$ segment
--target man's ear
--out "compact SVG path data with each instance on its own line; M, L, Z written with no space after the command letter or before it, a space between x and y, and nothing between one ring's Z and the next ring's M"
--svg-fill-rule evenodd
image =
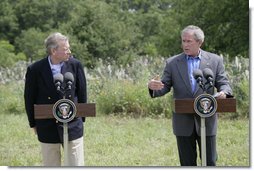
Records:
M200 47L202 47L202 46L204 43L205 42L200 40L199 43Z
M51 48L53 49L50 49L50 54L53 55L56 53L56 49L55 48Z

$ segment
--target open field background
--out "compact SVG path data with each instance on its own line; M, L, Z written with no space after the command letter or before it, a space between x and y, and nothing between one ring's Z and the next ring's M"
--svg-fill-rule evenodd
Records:
M148 118L134 118L111 116L100 116L93 118L87 118L85 125L85 136L84 140L85 150L85 166L101 166L105 167L110 166L179 166L178 155L175 137L172 132L171 125L171 119L160 118L156 119ZM33 131L28 126L25 114L20 115L1 115L0 126L0 166L41 166L40 145ZM249 121L245 119L241 120L236 120L220 119L217 139L218 161L217 166L236 166L245 167L250 166L250 155L249 132Z
M88 102L96 102L97 118L87 118L85 125L85 166L179 166L178 155L175 137L172 132L171 117L171 93L161 98L151 99L149 96L146 84L148 79L152 77L155 72L161 72L165 58L155 59L142 58L124 68L100 62L97 68L90 70L85 69L88 85ZM0 85L0 102L1 106L0 111L0 165L13 166L41 166L40 145L33 131L29 128L24 108L23 92L24 86L24 76L26 69L26 63L17 63L15 67L4 69L1 72L3 81ZM249 107L249 74L248 69L249 63L248 59L235 57L235 61L228 61L225 56L226 69L237 101L237 113L220 114L217 142L218 158L218 166L250 166Z

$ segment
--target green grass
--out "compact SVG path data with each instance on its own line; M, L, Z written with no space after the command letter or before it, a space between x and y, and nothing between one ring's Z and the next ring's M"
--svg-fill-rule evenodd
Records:
M172 166L179 166L178 154L175 137L172 132L171 120L163 118L154 119L148 118L134 118L110 116L99 116L95 118L87 118L85 125L85 137L84 141L85 149L85 165L88 166ZM9 166L40 166L41 162L40 145L32 129L28 128L28 123L25 114L21 115L1 115L0 126L0 165ZM230 120L220 119L217 140L218 159L217 166L250 166L249 139L249 120Z

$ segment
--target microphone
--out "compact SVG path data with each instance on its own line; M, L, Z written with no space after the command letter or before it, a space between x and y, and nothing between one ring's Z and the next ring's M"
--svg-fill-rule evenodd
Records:
M57 89L57 91L60 91L61 87L61 85L63 82L63 75L60 73L58 73L53 76L54 83Z
M72 73L71 72L67 72L64 74L64 78L67 86L67 89L71 90L71 87L74 80L74 77Z
M213 79L214 75L213 77L213 71L209 68L205 68L203 71L204 77L206 78L207 82L206 84L210 84L208 85L213 86Z
M201 70L200 69L196 69L193 71L193 75L195 79L201 88L203 89L203 74Z

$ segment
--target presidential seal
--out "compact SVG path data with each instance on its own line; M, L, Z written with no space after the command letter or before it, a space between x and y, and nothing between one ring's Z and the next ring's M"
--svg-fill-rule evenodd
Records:
M208 94L202 94L200 95L195 99L194 104L194 109L197 114L201 117L209 117L215 114L217 110L217 102L216 100L212 95Z
M76 117L76 112L77 110L75 105L71 100L67 99L61 99L59 100L54 104L53 109L53 114L55 118L56 119L60 122L65 123L67 123L74 119L75 115Z

